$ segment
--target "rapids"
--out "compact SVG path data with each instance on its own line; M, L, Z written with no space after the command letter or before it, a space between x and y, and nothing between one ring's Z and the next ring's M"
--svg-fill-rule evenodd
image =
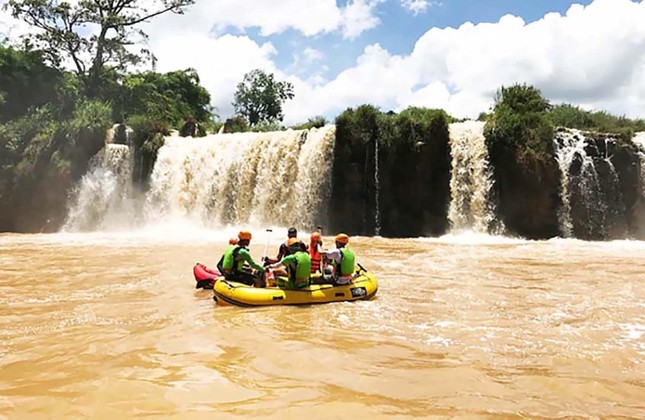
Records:
M195 418L266 416L285 418L428 416L614 416L644 417L645 373L645 242L620 241L599 243L565 239L537 242L470 234L432 239L353 238L350 243L360 262L375 273L381 286L375 301L303 307L240 308L215 306L211 292L195 290L191 270L197 260L214 267L231 232L206 232L179 226L124 233L32 235L0 235L0 417L20 418L119 417L145 416ZM257 229L251 249L256 260L261 256L265 238ZM276 233L270 244L272 254L282 238Z

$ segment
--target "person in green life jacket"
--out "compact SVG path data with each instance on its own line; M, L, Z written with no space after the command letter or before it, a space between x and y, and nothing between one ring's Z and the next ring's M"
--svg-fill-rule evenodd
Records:
M264 275L265 269L254 261L247 248L252 238L251 232L245 231L240 231L238 235L238 241L236 245L230 244L226 250L218 265L218 269L226 280L234 281L249 285L253 285L256 287L266 287ZM243 266L247 262L253 270Z
M355 267L355 253L346 247L349 241L349 236L343 233L339 233L335 239L336 249L324 251L325 258L332 263L333 269L333 273L332 278L334 283L338 285L345 285L350 283L353 278Z
M311 271L311 258L307 250L306 245L295 238L290 238L286 244L290 249L291 253L283 258L278 262L267 266L272 269L282 266L286 267L286 272L279 269L275 270L275 275L286 274L289 280L285 281L276 276L277 286L289 289L301 289L309 286L309 278Z
M231 237L229 240L229 244L225 250L224 255L223 254L216 266L221 275L223 275L223 264L225 255L230 251L234 250L236 247L238 243L238 238L236 237Z

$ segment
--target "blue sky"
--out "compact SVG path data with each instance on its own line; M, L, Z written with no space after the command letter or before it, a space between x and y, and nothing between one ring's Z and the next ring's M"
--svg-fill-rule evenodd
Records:
M150 35L149 47L157 57L157 72L195 68L223 119L235 113L231 104L236 86L248 71L259 67L294 85L296 97L285 104L285 122L289 124L301 122L312 116L323 115L331 119L348 107L369 103L386 110L399 111L409 106L442 108L458 117L474 117L490 108L496 91L503 85L526 83L536 86L554 103L568 102L589 109L602 109L632 117L645 117L645 0L234 0L198 0L182 15L165 15L141 27ZM14 37L30 29L15 23L0 8L0 32Z
M400 3L390 1L379 4L376 8L376 15L381 21L380 25L364 32L356 38L351 40L343 39L342 34L336 33L325 34L313 37L304 37L297 31L292 29L280 34L262 36L256 27L244 32L258 42L271 41L279 52L276 57L276 64L285 71L293 61L293 52L309 47L322 51L330 57L327 63L329 70L328 76L333 77L341 70L353 64L366 46L378 43L393 54L410 54L417 39L431 28L459 27L466 22L478 23L485 22L496 22L503 16L509 14L521 17L528 23L540 19L548 13L554 12L564 14L573 3L588 5L591 0L470 0L444 0L438 4L429 6L425 12L416 14L402 7ZM339 7L346 5L347 0L336 1ZM242 33L233 29L232 32Z

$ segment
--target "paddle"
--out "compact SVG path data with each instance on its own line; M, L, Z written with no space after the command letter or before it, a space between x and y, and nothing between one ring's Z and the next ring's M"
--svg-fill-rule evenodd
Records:
M272 231L272 229L266 229L267 234L264 251L263 256L263 265L266 269L268 255L267 257L267 255L270 238ZM267 275L271 273L270 272L264 274L266 280L269 276Z
M270 239L271 233L272 233L272 229L266 229L267 235L264 249L263 258L263 264L267 264L266 263L268 257L267 253L268 251L268 247Z

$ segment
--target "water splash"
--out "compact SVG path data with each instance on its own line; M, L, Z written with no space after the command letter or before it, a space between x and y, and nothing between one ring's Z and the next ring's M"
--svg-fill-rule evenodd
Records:
M71 204L63 231L82 231L109 228L126 228L131 226L133 213L131 197L133 192L132 176L133 166L133 151L130 142L131 130L125 126L116 124L106 132L105 146L90 160L89 169L72 194Z
M450 140L452 160L452 169L450 185L451 189L451 200L448 215L453 231L463 231L470 230L480 233L486 233L491 231L502 234L503 226L496 226L496 214L494 202L491 198L491 193L494 182L490 165L488 151L483 133L485 123L474 121L450 124Z
M330 195L330 184L335 128L330 126L318 129L262 133L221 134L187 140L179 137L169 137L160 151L151 177L151 187L146 200L146 219L153 223L168 219L187 219L209 227L215 227L236 224L297 226L303 228L310 228L319 221Z

